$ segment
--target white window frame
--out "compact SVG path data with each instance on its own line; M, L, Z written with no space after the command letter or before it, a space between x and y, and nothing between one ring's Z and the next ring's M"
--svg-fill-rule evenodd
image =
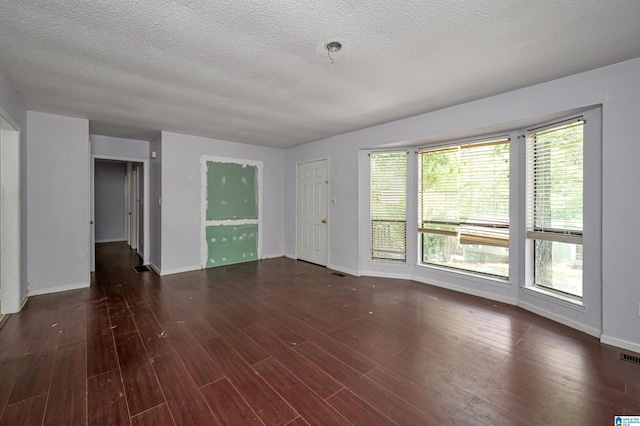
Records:
M602 111L600 106L577 114L532 126L528 131L522 131L524 141L531 131L582 116L585 121L583 139L583 221L582 244L583 255L582 266L582 297L573 295L536 285L534 279L534 248L535 240L527 237L527 209L526 202L520 204L524 207L520 214L524 225L523 240L525 250L524 257L524 284L521 288L525 293L583 311L591 301L599 301L601 297L602 275L602 125ZM526 197L527 190L526 177L521 180L524 189L522 197ZM521 153L526 160L526 150L524 146Z
M475 277L503 282L509 282L512 270L511 263L512 256L509 252L509 259L507 276L496 275L462 268L457 268L452 266L423 262L423 237L424 231L421 227L421 213L418 211L417 253L417 265L428 268L446 271L462 277ZM416 152L418 154L416 158L417 168L416 182L415 183L417 189L415 194L413 194L418 202L418 210L420 209L420 190L419 185L421 172L419 162L421 151L428 151L468 145L480 144L491 141L508 140L510 155L509 154L510 169L512 164L513 156L511 152L511 148L512 142L509 134L504 132L494 135L447 142L430 146L423 146L418 148ZM513 204L512 197L513 180L509 177L509 235L506 246L509 251L509 243L511 239L511 228Z
M406 149L396 150L374 151L369 152L368 157L369 155L369 260L373 262L387 262L395 264L406 264L408 252L407 247L408 238L407 227L407 218L408 188L409 166L409 153ZM372 243L373 237L372 225L373 221L372 196L371 174L372 170L371 165L371 157L380 154L390 154L393 153L405 153L405 184L404 188L405 206L405 213L404 217L405 229L405 235L403 259L382 258L373 256L374 252L379 250L375 250Z

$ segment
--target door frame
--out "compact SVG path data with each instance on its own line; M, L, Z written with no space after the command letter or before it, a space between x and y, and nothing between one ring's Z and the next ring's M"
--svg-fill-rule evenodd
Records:
M322 157L319 158L301 161L296 162L296 176L295 199L295 258L299 260L298 251L299 223L298 198L300 181L299 180L299 171L300 165L313 162L326 161L327 177L326 175L327 183L327 194L326 201L327 215L326 238L326 248L325 246L327 263L325 266L327 267L331 264L330 253L330 228L331 224L330 209L330 190L331 186L330 171L330 157Z
M139 181L138 183L139 174L138 167L132 164L132 174L130 195L131 199L130 203L131 221L132 229L131 242L130 247L134 250L138 251L138 244L139 240L138 237L140 224L139 221L139 214L138 210L139 206L137 202L139 196L138 192L139 188Z
M0 107L0 184L1 188L0 221L0 313L4 314L15 313L20 311L26 299L22 300L21 279L21 239L22 235L21 222L22 207L21 202L21 130L17 123Z
M106 155L91 154L91 163L91 208L92 216L90 219L91 244L92 250L90 269L92 273L95 268L95 225L92 224L95 220L95 189L94 168L96 160L112 160L124 162L139 163L143 164L144 187L143 202L143 217L144 221L143 226L143 265L149 264L150 254L150 248L149 239L150 235L149 226L149 216L150 212L149 199L149 159L129 157L110 156Z
M132 250L138 251L139 218L137 201L139 197L139 187L138 178L139 172L137 167L132 162L128 162L125 183L125 233L127 242Z

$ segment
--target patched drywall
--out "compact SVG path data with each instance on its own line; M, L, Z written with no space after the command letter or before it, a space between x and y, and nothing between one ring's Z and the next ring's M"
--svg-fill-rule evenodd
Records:
M162 245L162 275L203 268L207 264L203 262L203 249L205 220L202 168L202 156L232 159L236 162L262 164L262 176L259 187L260 191L259 211L262 227L259 233L260 259L283 255L284 211L284 193L283 172L284 150L256 146L167 132L161 132L161 160L162 190L161 223ZM159 201L152 198L151 205ZM157 160L151 159L152 166Z
M213 267L258 260L258 224L239 224L237 225L225 225L207 226L206 231L207 253L206 267Z
M259 212L258 207L258 166L252 165L211 161L206 161L206 182L206 220L243 219L258 219Z
M221 157L203 156L201 159L202 187L201 195L202 199L203 230L202 255L201 263L203 267L213 267L256 260L260 259L261 250L260 237L262 224L261 215L262 162Z

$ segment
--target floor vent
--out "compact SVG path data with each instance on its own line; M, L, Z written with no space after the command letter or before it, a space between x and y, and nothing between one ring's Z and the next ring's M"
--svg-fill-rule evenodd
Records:
M340 277L345 277L346 275L341 273L335 272L333 272L332 275Z
M626 361L637 364L640 364L640 357L635 356L623 353L620 354L620 359Z
M150 270L151 269L147 266L145 265L141 265L139 266L134 266L133 269L134 269L136 273L145 272L149 272Z

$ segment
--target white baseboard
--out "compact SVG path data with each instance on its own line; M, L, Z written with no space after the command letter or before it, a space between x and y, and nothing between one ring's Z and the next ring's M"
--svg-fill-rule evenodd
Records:
M614 346L634 352L640 353L640 344L612 337L602 334L600 340L602 343Z
M157 266L152 263L149 263L148 266L155 272L159 275L161 275L161 270Z
M601 339L602 331L557 314L520 300L518 302L518 306L524 309L546 318L550 319L554 321L593 336Z
M20 312L23 309L28 300L28 295L25 295L22 300L21 303L20 308Z
M88 288L91 284L88 282L84 282L82 283L70 284L59 286L43 288L29 289L28 292L28 297L40 295L49 294L80 289L84 288Z
M268 255L263 255L260 260L265 260L269 259L280 258L284 256L283 254L272 254Z
M432 279L426 279L426 278L414 275L410 279L421 283L451 290L462 293L480 297L490 300L515 306L517 305L517 299L511 297L475 289L451 284Z
M354 276L358 277L362 275L357 271L346 268L341 267L329 264L327 267L329 269L348 274Z
M192 266L180 268L177 268L169 270L162 270L159 273L155 267L154 268L159 275L163 276L176 274L181 273L194 271L203 269L201 265L196 265L198 266Z
M125 242L125 239L121 238L117 238L115 239L104 239L96 240L95 243L102 243L119 242Z
M364 276L384 278L398 279L405 280L411 280L412 278L411 274L395 273L381 272L367 271L363 271L361 275Z
M297 256L295 255L290 254L286 253L285 252L284 257L294 260L297 260Z

